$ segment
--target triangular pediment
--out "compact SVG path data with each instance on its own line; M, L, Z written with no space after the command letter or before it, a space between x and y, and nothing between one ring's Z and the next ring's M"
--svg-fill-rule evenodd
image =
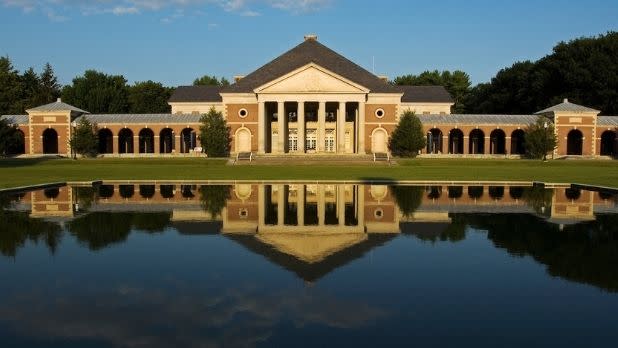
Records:
M254 93L369 93L368 89L326 69L316 64L311 63L267 83L255 89Z

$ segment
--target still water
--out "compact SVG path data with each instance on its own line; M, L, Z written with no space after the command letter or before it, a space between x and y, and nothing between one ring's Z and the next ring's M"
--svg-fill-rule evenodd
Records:
M0 342L2 347L170 347L463 346L613 346L618 340L618 198L608 194L564 188L549 189L514 186L396 186L339 184L325 185L265 185L251 184L204 186L173 183L141 185L106 183L94 187L66 186L0 197Z

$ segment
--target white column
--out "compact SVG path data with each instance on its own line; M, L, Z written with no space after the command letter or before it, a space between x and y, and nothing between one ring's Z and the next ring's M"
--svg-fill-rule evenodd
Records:
M358 133L359 135L358 142L359 146L358 151L359 154L364 154L366 153L365 146L365 104L359 102L359 120L358 125L359 129Z
M278 104L277 115L278 113L278 153L285 153L286 134L285 128L286 126L286 115L283 114L285 113L284 102L279 101Z
M326 109L326 103L323 101L319 102L318 117L317 144L316 148L317 152L324 152L325 136Z
M265 102L258 102L258 154L264 154L266 147L265 148L266 142L266 127L265 106Z
M297 109L297 116L298 148L298 152L305 153L305 137L306 133L305 126L305 116L304 101L299 101Z
M345 120L346 102L339 102L339 108L338 108L336 132L337 138L337 153L345 153Z

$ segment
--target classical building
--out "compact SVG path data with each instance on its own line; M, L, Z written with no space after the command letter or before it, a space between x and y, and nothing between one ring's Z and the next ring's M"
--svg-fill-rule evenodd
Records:
M434 155L522 155L525 150L523 139L524 129L541 115L554 124L559 141L554 156L615 156L617 152L616 130L618 126L618 116L599 116L599 111L565 101L533 115L489 115L451 114L453 99L442 86L396 86L388 83L387 78L375 75L318 42L316 36L308 35L302 43L246 76L236 76L234 84L227 87L203 86L182 86L176 89L169 101L171 114L92 114L61 101L26 110L28 114L2 116L12 123L18 125L24 137L25 147L19 152L32 155L47 154L70 155L69 139L74 125L82 116L99 125L99 153L107 155L168 154L179 155L200 152L200 142L197 134L200 116L213 107L223 113L231 129L233 153L250 152L260 155L280 154L367 154L388 152L388 139L403 112L410 109L420 116L429 141L424 153Z

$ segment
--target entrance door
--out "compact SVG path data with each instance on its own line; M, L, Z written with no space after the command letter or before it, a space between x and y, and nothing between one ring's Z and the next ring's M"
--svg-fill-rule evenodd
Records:
M381 129L378 129L374 131L372 138L372 152L375 153L383 153L387 152L386 145L386 134L385 130Z
M331 129L325 131L325 152L335 152L335 131Z
M236 143L237 152L251 152L251 135L249 131L245 129L240 129L237 134L236 139L237 145Z

